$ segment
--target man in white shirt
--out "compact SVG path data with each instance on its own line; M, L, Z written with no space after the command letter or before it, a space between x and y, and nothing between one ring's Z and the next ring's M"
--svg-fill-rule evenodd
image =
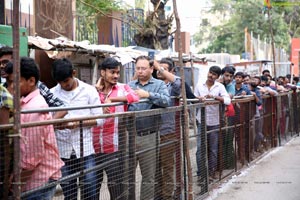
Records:
M206 115L206 125L207 131L212 131L207 134L208 150L208 160L209 174L213 179L214 177L217 166L218 154L218 140L220 121L219 112L220 112L219 108L219 104L215 104L211 105L206 105L205 113ZM230 97L225 88L223 84L219 83L217 80L221 74L221 68L217 66L212 66L209 70L206 82L199 82L195 88L195 96L201 100L199 101L204 101L209 99L213 99L220 102L226 104L224 105L229 105L231 101ZM205 170L205 168L202 168L205 156L205 152L200 151L204 149L202 145L205 145L205 139L204 141L205 136L201 135L201 123L200 125L201 119L200 112L199 110L197 114L198 126L197 146L197 150L196 154L198 171L197 173L198 177L203 173L199 170Z
M88 169L95 166L95 160L94 156L95 152L93 146L91 127L97 125L103 125L103 119L98 119L96 120L82 121L83 146L80 145L80 133L79 122L71 122L72 124L70 128L55 130L60 156L65 163L65 165L62 169L62 173L63 177L76 173L83 169ZM96 88L81 81L75 77L75 71L70 61L64 58L54 61L52 71L53 78L59 83L51 89L51 92L62 100L65 106L74 106L97 105L101 104ZM97 199L96 172L92 171L84 175L81 184L83 184L81 192L83 195L84 199ZM92 109L69 110L63 118L70 118L88 116L102 115L102 108L94 108ZM64 193L65 199L77 199L77 178L75 178L61 185ZM84 152L80 152L82 148Z

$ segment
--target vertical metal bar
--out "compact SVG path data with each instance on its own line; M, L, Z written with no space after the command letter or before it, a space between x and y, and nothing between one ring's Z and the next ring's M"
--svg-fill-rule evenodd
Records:
M93 74L92 77L92 85L95 85L97 81L98 73L98 69L99 59L100 59L98 55L96 55L95 61L92 73Z
M136 156L136 117L134 114L128 117L128 130L129 136L128 140L129 146L128 144L129 162L129 167L128 165L129 172L128 183L129 187L128 191L129 191L128 199L133 200L137 199L136 198L135 192L136 194L136 184L135 186L136 180L136 167L137 165Z
M14 98L14 126L13 128L14 132L17 136L14 137L14 167L13 165L14 177L13 193L14 199L20 200L21 190L21 186L22 184L20 183L21 179L20 177L21 173L20 169L20 137L21 133L20 114L20 90L19 86L20 78L20 65L19 54L20 44L19 21L19 0L13 0L13 13L14 19L12 20L13 26L13 69L13 74L14 80L13 84L14 90L13 94Z
M173 7L176 24L177 29L176 30L179 50L178 51L179 62L181 79L181 92L183 100L183 104L184 118L183 117L184 124L184 128L185 148L185 155L187 163L186 162L187 168L188 182L188 198L189 200L193 199L193 195L192 170L189 151L189 129L188 112L186 96L185 84L185 80L183 64L182 53L181 29L181 25L179 15L178 16L177 4L176 0L173 0Z
M126 124L126 120L125 116L121 115L123 116L118 117L118 127L119 133L118 137L119 141L119 151L118 156L119 162L121 166L120 168L120 172L121 176L119 181L121 185L121 197L118 198L123 199L127 199L126 197L128 194L128 190L127 186L129 186L124 184L129 182L126 176L128 173L128 168L127 168L129 161L128 163L128 159L125 158L126 154L127 146L127 139Z
M201 107L201 131L200 135L201 139L201 159L202 157L204 158L203 160L205 163L205 169L203 170L203 174L205 177L205 184L203 189L203 191L201 187L201 190L204 192L208 192L209 180L208 160L208 151L207 138L207 134L206 117L206 111L205 107Z
M224 164L223 153L224 155L223 148L223 138L222 127L226 126L225 125L224 120L224 115L221 102L220 104L219 102L219 126L218 143L218 150L217 154L218 156L217 167L219 170L220 171L219 176L219 180L221 180L222 174Z
M248 142L247 147L247 152L245 152L249 155L247 155L248 163L252 162L251 161L251 157L250 159L251 155L250 157L251 154L250 149L251 151L251 144L250 140L251 136L250 138L251 130L250 132L251 128L250 121L252 116L254 116L252 112L251 106L251 102L253 101L247 101L248 107L248 114L246 124L247 124L246 128L247 126L247 144Z
M234 117L234 133L233 131L234 139L234 162L235 172L237 172L237 163L238 157L237 142L237 131L238 129L237 124L237 120L238 114L236 113ZM234 106L236 110L236 106L234 104Z
M299 109L296 109L300 106L299 105L297 102L297 94L296 90L294 90L292 96L293 107L294 115L294 128L295 132L299 134L299 120L298 122L299 118L298 118L299 116L299 112L298 114Z
M271 120L270 118L271 122L271 147L274 147L275 145L275 134L278 133L279 135L279 139L280 137L280 115L277 115L278 112L276 112L276 106L275 97L270 97L271 103ZM279 110L278 109L279 113L281 110L281 106ZM276 124L276 128L274 131L274 127ZM282 104L282 101L281 102Z
M276 98L276 101L274 107L278 109L274 112L275 116L275 119L279 119L277 121L277 123L281 123L280 118L283 118L281 109L283 109L282 104L284 103L283 100L282 96L277 96L273 98ZM278 145L281 146L281 129L279 125L279 129L277 131ZM283 133L285 137L285 141L286 139L286 133ZM273 107L272 109L272 119L273 117Z
M155 179L157 182L157 184L155 180L154 188L154 199L161 198L162 192L161 188L162 184L161 164L160 159L160 132L158 131L156 131L155 136L156 137L155 142L155 152L156 156L155 164L156 162L155 171ZM157 130L157 127L156 128Z
M180 111L176 111L175 116L175 132L177 141L175 149L175 167L176 181L175 195L174 199L180 199L182 188L181 182L182 178L181 165L182 167L181 154L182 149L181 146L181 142L182 140L180 128L181 121L180 116ZM179 100L176 100L176 105L179 105Z
M80 134L80 170L79 183L80 195L81 199L84 199L83 187L83 183L84 184L82 180L83 180L84 172L84 149L83 132L83 121L81 121L79 122Z
M184 123L182 123L184 118L184 113L183 115L184 109L182 112L181 110L180 117L181 126L182 132L181 130L182 134L182 138L183 150L182 156L183 154L183 165L184 177L183 182L184 180L184 195L183 199L186 200L188 199L188 191L187 174L187 163L186 163L187 161L185 153L186 149L186 138L184 134L185 134L184 128L185 129Z
M190 57L191 61L190 59L191 65L191 73L192 85L193 93L194 91L195 87L194 80L195 82L194 78L195 79L194 75L195 77L194 70L194 63L193 54L194 53L190 52Z

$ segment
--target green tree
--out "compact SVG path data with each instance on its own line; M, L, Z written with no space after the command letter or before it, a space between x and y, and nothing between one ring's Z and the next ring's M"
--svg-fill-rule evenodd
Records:
M158 49L167 49L169 44L168 38L171 33L172 22L173 20L173 15L167 17L165 14L164 8L168 0L150 0L154 7L154 11L147 16L143 25L138 24L128 16L129 21L124 22L131 24L135 29L136 34L134 36L134 40L138 46L142 46L147 48ZM82 16L82 22L78 29L79 33L78 35L87 35L87 38L91 41L90 37L96 30L95 21L99 15L105 15L109 11L113 10L117 10L121 11L124 16L127 15L126 10L126 5L121 4L121 1L113 0L77 0L77 15ZM145 0L136 0L136 3L139 8L144 8Z
M202 30L199 35L203 34L201 40L210 41L209 46L201 51L202 54L203 52L210 53L217 53L224 52L232 54L240 54L245 51L244 42L244 29L247 28L249 32L253 32L254 36L260 35L260 38L265 38L270 39L270 29L269 22L264 9L263 8L263 1L259 0L244 0L234 1L226 0L225 3L221 0L213 0L213 5L211 9L211 12L230 16L230 18L222 24L217 26L209 26L205 28L209 30L210 34L204 35ZM271 13L273 25L274 40L277 47L281 47L287 50L289 46L289 40L288 27L281 14L283 14L272 8Z
M135 7L138 8L144 9L146 1L147 0L135 0Z
M275 8L273 9L277 9L279 13L282 13L282 15L288 27L288 30L290 37L295 38L299 38L300 36L300 6L288 6L284 7Z

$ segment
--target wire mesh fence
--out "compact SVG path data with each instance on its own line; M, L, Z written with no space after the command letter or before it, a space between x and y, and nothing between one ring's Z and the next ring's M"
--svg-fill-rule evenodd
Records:
M263 98L262 106L257 106L252 98L233 99L232 103L234 107L234 116L230 116L226 115L226 107L223 105L219 105L217 101L213 102L206 102L205 106L202 110L201 116L205 116L206 109L208 105L213 103L219 106L220 126L211 127L207 126L207 119L202 118L197 122L197 126L191 124L190 135L190 142L191 146L190 153L192 165L193 181L193 193L195 199L203 199L208 196L208 191L221 181L247 167L254 161L260 158L268 151L287 142L293 137L299 134L299 122L298 118L299 108L299 92L291 92L289 93L282 93L275 97L265 96ZM195 113L198 108L191 108ZM217 146L215 143L217 139ZM212 169L216 166L215 170Z
M215 101L200 103L194 102L188 105L188 116L184 115L184 111L182 105L168 108L143 111L108 114L97 116L84 116L80 118L60 119L55 119L48 118L50 113L45 110L22 113L28 117L27 123L21 123L22 128L20 137L12 131L13 125L0 125L1 140L0 150L1 193L1 199L14 199L16 192L12 186L17 185L21 187L21 199L28 199L32 197L53 196L57 199L186 199L191 186L195 199L201 199L207 196L210 189L217 183L245 167L270 149L283 144L299 133L299 121L298 117L300 101L300 93L291 92L273 97L264 97L262 107L258 108L252 98L236 99L232 101L234 109L234 115L226 115L227 107ZM207 118L206 113L209 106L216 106L219 112L215 113L216 119ZM33 113L45 116L43 121L35 121L31 118ZM189 128L187 133L184 125L184 120L189 120ZM19 150L12 147L17 139L20 143ZM20 171L20 182L16 182L16 169ZM216 120L220 123L210 126L212 120ZM16 160L16 153L20 155L20 160ZM187 164L190 160L191 169ZM96 120L102 122L96 124ZM192 176L189 176L189 169Z

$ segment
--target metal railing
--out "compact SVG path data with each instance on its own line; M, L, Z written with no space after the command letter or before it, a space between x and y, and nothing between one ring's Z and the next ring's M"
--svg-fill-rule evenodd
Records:
M183 109L181 105L173 107L143 111L108 114L96 116L85 116L67 119L58 119L39 122L33 122L21 124L22 130L29 129L29 133L38 136L40 128L46 126L54 126L59 151L63 149L61 139L70 135L59 135L58 131L66 128L70 130L69 134L80 134L78 138L81 152L76 157L78 161L73 173L67 175L63 174L61 178L44 183L22 193L22 198L29 196L56 186L56 193L54 199L63 199L68 190L64 185L73 181L76 187L69 191L75 191L78 199L92 199L91 192L96 185L96 197L102 199L130 199L171 198L176 199L185 198L189 187L193 187L194 199L201 199L207 196L210 189L215 184L245 168L255 160L263 156L265 152L282 145L293 137L299 134L300 92L291 92L272 97L264 97L262 107L257 110L253 98L236 99L232 101L235 109L235 116L226 117L224 113L224 106L215 101L200 103L191 99L188 106L190 123L189 132L187 133L183 127L184 121ZM16 183L10 179L12 166L17 163L23 163L13 159L11 147L11 138L18 137L21 141L25 136L16 136L11 131L13 125L0 125L1 143L1 189L4 194L13 198L12 184L17 184L23 187L25 182ZM53 112L61 110L78 110L91 109L98 107L122 105L119 102L105 105L85 106L31 110L23 110L22 114ZM206 109L207 105L215 105L219 107L220 126L211 127L206 126ZM82 154L90 147L97 151L93 156L95 164L86 167L86 156ZM104 127L108 128L96 130L94 125L85 122L102 119L111 124ZM93 140L96 133L99 134L100 148L91 141L87 142L88 137ZM186 164L188 158L191 162L192 180L189 180ZM88 175L95 175L94 182L85 182ZM145 124L141 127L137 127L136 122L142 119ZM70 128L68 122L78 122L78 126ZM167 116L174 116L167 122L161 119ZM167 126L167 134L163 134L162 127ZM118 123L114 130L110 130L114 123ZM37 152L29 152L34 159ZM147 123L155 122L151 127L147 127ZM115 136L104 134L109 133L114 134L118 130ZM184 134L189 134L186 142ZM189 149L185 149L187 141L189 145ZM201 112L200 119L196 113ZM20 149L15 153L24 151ZM75 138L70 137L70 142ZM30 175L27 175L27 182Z

